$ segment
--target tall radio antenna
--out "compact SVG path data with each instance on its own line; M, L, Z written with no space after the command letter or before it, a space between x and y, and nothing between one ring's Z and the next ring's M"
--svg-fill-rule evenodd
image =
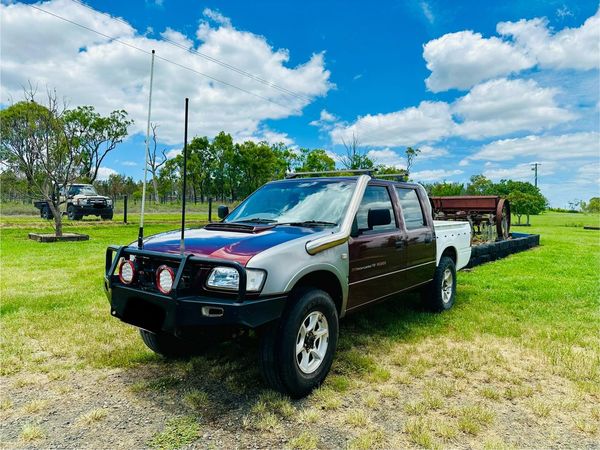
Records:
M147 178L150 134L151 122L151 105L152 99L153 77L154 67L155 51L153 48L151 55L150 87L149 92L148 111L147 128L145 146L145 157L144 174L141 207L141 214L139 231L138 236L138 248L143 248L143 236L144 218L146 195Z
M186 195L187 163L187 152L188 130L188 110L189 98L185 98L185 111L184 134L183 159L183 181L182 204L182 215L181 230L180 251L183 256L185 249L185 224L186 202Z

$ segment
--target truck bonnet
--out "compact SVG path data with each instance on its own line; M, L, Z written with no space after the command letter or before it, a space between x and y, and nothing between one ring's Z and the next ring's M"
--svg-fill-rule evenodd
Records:
M292 240L312 235L322 234L322 230L311 228L287 226L259 228L253 233L218 230L196 229L186 229L185 236L185 253L201 257L212 257L218 259L226 259L235 261L245 265L255 255L268 249ZM170 253L180 253L180 229L155 235L145 238L143 249L152 251ZM129 245L135 247L136 243Z

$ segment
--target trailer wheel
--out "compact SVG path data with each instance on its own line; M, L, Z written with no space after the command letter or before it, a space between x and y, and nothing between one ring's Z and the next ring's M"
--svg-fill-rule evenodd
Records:
M191 341L180 339L170 334L158 333L153 333L146 330L140 329L140 334L143 341L149 349L166 358L182 358L187 356L191 356L198 353L200 349L194 349Z
M435 271L433 281L426 286L422 291L422 298L429 309L435 312L441 312L449 309L454 305L456 294L456 268L453 259L447 256L442 256L438 265Z
M75 209L73 205L69 205L67 208L67 215L69 220L81 220L83 216L79 214L77 214Z
M285 311L281 319L267 326L261 337L260 354L259 362L261 371L266 382L270 387L294 398L304 397L323 382L331 367L338 339L338 317L335 305L329 294L321 290L312 288L296 293L296 300L289 309Z

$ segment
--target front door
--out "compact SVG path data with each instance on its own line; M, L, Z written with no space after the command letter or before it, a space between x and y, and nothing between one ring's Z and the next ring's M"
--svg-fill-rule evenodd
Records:
M389 295L402 289L400 272L403 264L403 233L398 226L396 216L387 185L372 184L367 187L355 219L352 236L349 242L350 261L348 309L349 310ZM390 224L372 226L368 221L370 209L377 210L388 209L390 214Z

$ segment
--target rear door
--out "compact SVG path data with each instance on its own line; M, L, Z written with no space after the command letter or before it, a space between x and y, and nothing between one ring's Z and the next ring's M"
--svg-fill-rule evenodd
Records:
M395 188L398 199L404 230L406 234L405 249L403 255L405 259L403 263L405 268L405 287L412 287L426 282L432 279L435 268L436 250L435 237L433 231L433 218L425 212L430 211L427 206L428 198L419 188L411 186L396 185Z
M398 223L396 213L392 201L391 185L373 183L367 187L355 219L352 236L349 242L350 262L348 310L354 308L394 293L401 289L401 278L397 273L402 269L403 259L402 251L403 233ZM368 220L368 209L388 209L390 213L391 224L369 227Z

